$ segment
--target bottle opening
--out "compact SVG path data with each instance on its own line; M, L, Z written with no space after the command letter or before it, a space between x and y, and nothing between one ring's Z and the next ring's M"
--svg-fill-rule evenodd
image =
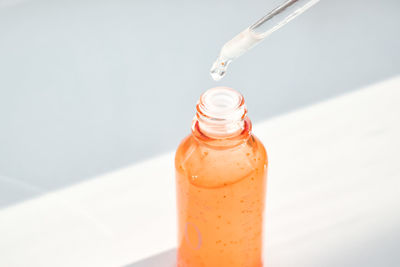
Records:
M244 122L247 112L243 97L239 92L227 87L216 87L206 91L206 92L202 94L197 105L197 113L196 115L200 130L205 135L216 138L222 138L231 137L238 134L244 130Z

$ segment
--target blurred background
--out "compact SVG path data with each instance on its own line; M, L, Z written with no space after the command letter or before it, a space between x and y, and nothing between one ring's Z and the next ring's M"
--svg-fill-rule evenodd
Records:
M231 86L244 94L253 123L362 87L400 73L400 2L395 0L376 1L370 0L351 0L323 1L276 33L232 64L226 77L218 83L211 80L208 72L222 45L282 1L275 0L261 1L153 1L23 0L0 0L0 176L0 207L8 206L52 190L62 188L176 148L182 138L189 133L196 102L204 90L219 85Z
M256 123L400 74L400 2L396 0L375 1L371 0L323 0L310 10L274 34L231 65L225 78L218 83L211 80L209 70L222 45L282 1L274 0L169 1L87 0L0 0L0 210L57 190L62 189L175 149L182 138L190 132L191 121L195 113L195 105L201 93L211 87L222 85L237 89L245 96L251 120Z

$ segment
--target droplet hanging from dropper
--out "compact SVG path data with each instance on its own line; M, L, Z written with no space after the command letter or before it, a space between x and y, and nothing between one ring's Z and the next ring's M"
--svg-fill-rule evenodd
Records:
M214 81L218 81L221 80L226 73L227 67L231 60L224 60L219 57L213 64L210 70L210 74Z
M260 42L264 37L264 36L256 34L256 33L248 28L236 36L231 40L226 43L222 48L218 58L213 64L210 70L210 74L215 81L219 81L226 73L227 68L230 63L235 59L250 49L256 44Z
M285 0L287 1L277 7L246 29L229 41L223 46L217 59L213 64L210 73L212 77L215 81L219 81L226 73L228 65L235 59L250 49L266 37L272 33L279 29L317 3L320 0Z

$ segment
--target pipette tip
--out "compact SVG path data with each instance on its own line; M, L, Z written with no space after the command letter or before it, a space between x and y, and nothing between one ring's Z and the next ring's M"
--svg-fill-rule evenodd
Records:
M227 67L230 62L230 60L225 60L220 57L218 57L216 61L213 64L210 70L210 74L214 81L218 81L222 79L226 73Z

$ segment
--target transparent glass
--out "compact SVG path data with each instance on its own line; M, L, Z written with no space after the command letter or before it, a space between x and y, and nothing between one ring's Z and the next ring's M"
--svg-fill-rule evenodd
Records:
M210 74L213 79L217 81L221 79L226 73L228 65L235 59L245 53L272 33L279 29L320 1L318 0L288 0L274 9L240 33L231 40L224 44L217 59L213 64L210 70Z
M229 88L219 87L207 91L201 97L197 107L197 113L192 125L192 133L183 140L177 150L175 159L178 215L178 245L177 266L182 267L234 267L238 266L255 267L263 266L262 257L263 216L265 201L267 170L267 155L264 146L251 132L251 122L247 117L243 97L237 92Z

